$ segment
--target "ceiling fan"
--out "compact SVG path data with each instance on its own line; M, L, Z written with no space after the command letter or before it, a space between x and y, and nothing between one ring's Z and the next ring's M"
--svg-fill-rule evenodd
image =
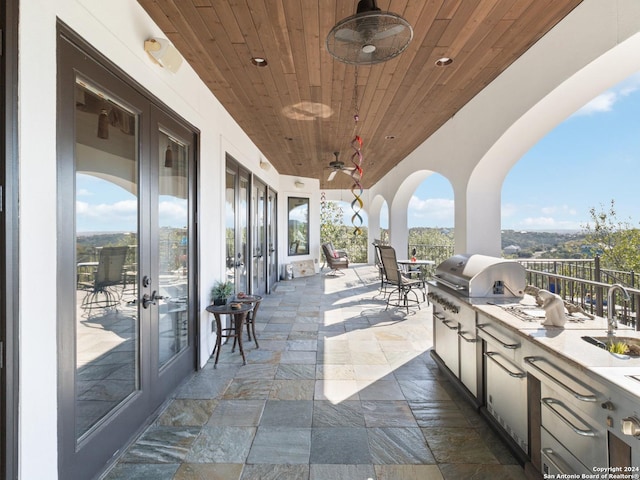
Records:
M355 167L345 167L343 162L339 160L339 152L333 152L335 159L329 163L329 166L332 170L329 175L327 179L328 182L332 181L337 173L340 172L346 173L344 174L351 176L353 171L355 170Z
M356 14L343 19L334 26L329 33L326 40L326 47L329 53L338 60L348 64L365 65L380 63L395 57L406 49L413 37L413 30L411 25L402 17L394 13L381 11L377 6L375 0L359 0Z

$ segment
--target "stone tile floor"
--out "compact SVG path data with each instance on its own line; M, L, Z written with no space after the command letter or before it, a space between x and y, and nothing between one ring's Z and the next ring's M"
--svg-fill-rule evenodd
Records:
M243 367L239 352L231 353L230 345L223 345L217 370L211 361L182 385L159 417L128 449L106 476L106 480L168 479L183 480L334 480L525 479L524 471L478 413L464 401L437 368L428 353L432 345L431 309L425 302L420 310L385 310L384 300L377 293L377 273L372 266L357 266L344 271L345 276L332 277L321 274L278 283L274 293L263 299L256 324L261 348L245 340L247 364Z

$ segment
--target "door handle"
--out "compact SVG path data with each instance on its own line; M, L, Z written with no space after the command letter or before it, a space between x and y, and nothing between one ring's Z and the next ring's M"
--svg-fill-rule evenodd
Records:
M148 309L150 305L156 305L156 300L160 300L165 298L164 296L160 296L155 293L158 293L154 290L151 294L151 295L145 293L142 298L142 305L144 309Z

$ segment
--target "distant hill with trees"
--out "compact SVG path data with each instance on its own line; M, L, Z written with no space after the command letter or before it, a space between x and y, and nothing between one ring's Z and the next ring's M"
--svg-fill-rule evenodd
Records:
M538 231L502 230L501 247L506 258L543 258L572 259L601 257L601 267L625 271L640 271L640 228L629 221L618 219L614 201L612 199L609 206L589 209L590 221L577 231ZM353 262L365 262L367 249L367 231L364 227L361 235L353 235L354 227L344 225L342 210L334 202L325 202L321 211L321 241L332 241L335 247L348 250ZM411 227L408 233L408 244L410 249L417 247L417 258L443 259L453 251L454 241L454 229L437 227ZM388 242L388 232L381 228L380 239L384 242ZM407 252L399 252L399 256L404 256Z
M565 232L527 231L503 230L501 245L503 250L511 246L516 246L520 248L518 252L508 256L520 258L585 258L590 257L590 250L584 248L585 242L587 235L583 232L577 232L569 231Z

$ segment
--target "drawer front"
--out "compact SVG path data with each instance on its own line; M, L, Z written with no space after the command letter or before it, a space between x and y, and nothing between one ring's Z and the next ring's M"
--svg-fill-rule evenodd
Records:
M584 465L602 466L607 465L607 450L606 429L598 424L594 419L574 409L562 399L551 397L542 397L541 401L542 425L551 435L563 445Z
M540 380L542 387L542 397L546 396L560 398L574 409L604 423L606 419L607 411L602 407L607 400L606 389L603 385L566 362L560 362L546 352L538 348L533 348L527 343L524 348L523 366L526 371Z
M606 411L602 407L602 401L598 401L602 396L595 392L592 395L586 396L581 395L587 392L586 390L573 390L573 386L569 386L565 387L541 380L541 398L547 397L552 398L559 399L570 409L580 416L592 418L595 423L604 425L606 421ZM575 391L581 391L579 399L574 395ZM583 401L582 399L590 399L595 397L595 401Z
M574 456L544 428L541 428L541 473L547 478L560 478L559 475L582 474L594 474Z
M478 315L478 322L476 328L476 332L477 336L483 339L487 344L487 350L493 350L498 352L504 357L517 364L519 364L522 358L522 341L516 334L501 326L496 322L481 315Z

